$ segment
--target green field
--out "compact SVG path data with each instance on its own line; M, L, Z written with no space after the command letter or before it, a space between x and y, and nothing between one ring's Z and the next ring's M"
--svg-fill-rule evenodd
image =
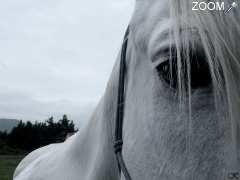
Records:
M25 156L21 155L0 155L0 180L12 180L13 178L13 174L15 169L18 164L23 158Z

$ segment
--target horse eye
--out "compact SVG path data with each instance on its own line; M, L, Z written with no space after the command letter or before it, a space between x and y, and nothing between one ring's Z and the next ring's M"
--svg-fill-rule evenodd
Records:
M175 62L168 60L166 61L165 61L160 64L156 67L159 77L169 85L170 87L175 88L177 87L178 80L177 75L177 68Z
M197 53L191 54L190 59L190 84L192 89L203 88L205 88L211 85L211 74L209 68L209 66L203 53L198 52L200 53ZM172 58L172 60L168 60L161 63L156 67L156 69L160 78L164 81L172 88L177 88L178 84L178 75L177 60L176 58ZM182 72L183 74L182 78L184 78L183 82L185 83L185 87L188 87L187 83L188 83L187 67L186 63L182 63L182 68L187 72Z

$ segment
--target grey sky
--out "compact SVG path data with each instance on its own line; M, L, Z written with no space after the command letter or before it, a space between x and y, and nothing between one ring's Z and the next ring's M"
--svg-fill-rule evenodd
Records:
M58 118L64 113L68 114L72 119L86 122L93 109L104 91L106 83L110 75L111 70L121 44L122 38L133 8L134 0L91 0L87 1L79 0L10 0L1 2L0 11L0 118L14 118L28 120L43 120L52 115Z

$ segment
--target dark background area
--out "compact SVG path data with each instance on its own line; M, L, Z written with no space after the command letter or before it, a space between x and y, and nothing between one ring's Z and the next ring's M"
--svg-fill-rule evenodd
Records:
M77 132L77 130L74 125L73 121L68 119L67 115L63 115L63 116L60 120L56 121L51 117L44 122L37 122L33 123L29 121L26 122L20 121L16 123L16 120L9 120L9 124L6 119L4 123L7 128L3 129L4 128L0 129L0 180L11 180L15 169L17 165L21 160L25 156L32 151L48 144L64 142L70 136ZM16 126L11 129L7 124Z

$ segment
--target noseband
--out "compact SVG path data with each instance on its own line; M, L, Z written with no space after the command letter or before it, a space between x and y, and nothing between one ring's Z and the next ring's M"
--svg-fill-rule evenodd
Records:
M126 55L128 42L129 28L129 26L125 34L123 43L121 51L120 67L119 74L118 96L117 103L116 119L115 126L114 148L114 149L119 168L120 173L122 172L126 180L132 180L132 179L125 164L122 154L123 139L122 134L123 129L124 109L124 105L125 99L124 101L125 82L124 84L125 79L126 65Z

